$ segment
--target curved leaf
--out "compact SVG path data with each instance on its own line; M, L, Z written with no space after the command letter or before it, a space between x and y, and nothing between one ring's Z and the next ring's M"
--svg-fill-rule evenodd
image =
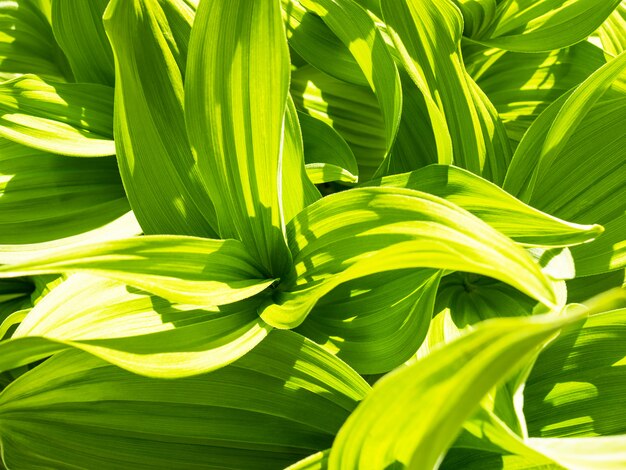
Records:
M107 86L92 84L70 84L58 82L46 82L33 75L26 75L0 84L0 135L15 142L41 150L64 155L83 157L95 157L115 154L115 145L113 141L113 89Z
M179 63L182 45L173 40L183 33L175 34L167 16L157 0L138 0L124 1L112 0L105 11L104 24L112 45L116 67L115 110L115 137L118 163L130 203L145 234L167 234L215 237L217 226L211 201L199 175L186 134L183 107L183 78ZM192 18L187 18L186 33L188 37ZM180 21L175 24L181 28Z
M398 130L402 109L402 87L395 63L381 33L378 29L374 21L365 10L352 0L339 1L335 0L299 0L304 7L321 17L326 24L348 48L355 59L373 91L376 96L384 125L386 150L383 158L387 157L390 152Z
M95 231L92 236L111 223L122 236L129 236L138 233L136 223L132 223L132 214L128 214L129 208L114 158L81 159L49 154L0 138L0 254L0 262L6 262L7 251L22 252L28 245L50 242L68 237L80 237L83 233ZM29 249L43 248L36 244ZM114 222L121 218L125 219L118 223ZM107 230L112 236L114 230Z
M300 112L298 118L302 127L302 135L304 147L304 156L306 164L306 172L311 181L316 184L334 181L353 183L357 181L359 171L357 162L352 151L344 139L333 128L322 121Z
M571 47L545 53L528 54L492 49L477 45L463 47L464 62L468 72L492 102L503 122L510 140L516 145L522 138L526 130L546 107L562 95L581 83L607 62L601 49L587 42L582 42Z
M80 352L69 351L59 354L17 379L0 393L0 439L3 449L3 459L9 467L36 466L103 468L169 469L174 468L282 468L331 445L334 435L357 403L369 391L369 386L353 371L339 360L293 332L272 333L251 352L235 363L206 375L177 380L157 380L134 375Z
M329 459L329 469L358 468L366 465L375 468L386 468L391 465L406 468L435 469L464 422L478 405L484 395L524 363L563 326L577 319L548 315L518 319L498 319L483 323L472 332L436 351L413 365L386 376L377 383L372 392L357 408L341 429L332 447Z
M263 0L253 3L240 0L227 2L203 2L199 6L190 41L190 51L185 84L185 108L187 127L192 147L216 209L220 236L240 239L254 257L272 277L279 277L287 271L290 260L284 237L284 215L281 206L282 181L281 176L285 117L289 84L289 54L281 16L279 0Z
M384 18L391 30L391 35L407 72L423 94L437 144L439 163L447 163L451 158L455 164L498 183L502 181L510 158L510 149L503 126L491 104L465 71L460 52L460 45L463 23L460 11L448 0L441 2L410 0L382 3Z
M320 70L340 80L359 85L368 86L368 81L348 47L341 40L324 22L318 15L309 11L297 0L281 0L283 16L289 44L305 61Z
M432 315L441 272L434 270L423 269L410 272L404 270L380 273L349 281L335 288L319 300L305 321L296 330L331 351L361 374L374 374L385 373L402 364L414 354L426 336Z
M102 17L109 0L91 0L87 2L77 2L70 0L51 0L51 17L54 36L63 50L70 64L75 78L77 82L88 82L114 86L115 76L113 54L102 21Z
M625 257L626 197L626 168L624 154L626 147L626 135L622 123L626 116L626 95L619 89L610 88L623 76L626 65L626 54L622 54L599 69L572 92L558 99L540 115L521 141L512 162L504 184L504 189L539 209L559 217L581 223L602 223L607 231L595 242L572 250L578 275L596 274L621 267Z
M153 377L175 378L201 374L224 366L236 360L252 349L266 337L270 328L261 321L256 313L259 300L249 300L226 307L202 309L186 305L173 304L163 299L131 288L120 282L87 275L75 275L53 290L27 314L9 340L0 343L0 370L11 370L69 347L79 349L132 372Z
M622 1L618 7L615 10L599 28L598 33L604 50L612 55L617 56L626 50L626 2Z
M262 291L274 282L263 277L256 262L249 255L242 244L235 240L216 240L179 236L159 236L155 235L87 244L60 250L13 265L0 266L0 277L14 277L24 275L81 271L90 272L123 282L173 301L205 306L221 305L235 302L252 296Z
M367 183L367 185L406 188L426 192L445 199L463 208L512 239L527 246L569 246L591 241L603 232L602 226L594 225L582 225L569 223L537 210L525 204L490 182L468 171L452 166L432 165L413 172L390 176Z
M388 188L361 188L329 196L312 205L293 219L288 228L289 245L293 256L295 269L290 280L274 293L274 303L268 303L262 311L261 317L275 328L295 327L304 320L318 300L340 284L372 274L403 269L428 268L469 271L493 277L509 284L548 305L557 301L551 284L528 255L510 240L462 209L439 198L412 190Z
M495 19L484 33L475 39L486 45L503 49L524 52L539 52L553 50L573 45L585 39L590 35L600 26L619 4L621 0L505 0L498 3Z
M349 146L357 161L360 179L365 180L371 178L383 160L386 150L384 123L379 105L371 88L340 81L306 64L292 73L291 95L298 110L332 127Z
M13 78L20 74L33 73L47 79L62 81L72 78L72 73L66 59L55 41L48 19L37 7L35 2L19 0L5 0L0 5L0 81Z

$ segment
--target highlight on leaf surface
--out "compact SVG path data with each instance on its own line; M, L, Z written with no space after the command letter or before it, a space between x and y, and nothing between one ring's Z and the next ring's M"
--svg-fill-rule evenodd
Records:
M626 320L626 0L0 0L0 469L377 469L626 469L624 336Z

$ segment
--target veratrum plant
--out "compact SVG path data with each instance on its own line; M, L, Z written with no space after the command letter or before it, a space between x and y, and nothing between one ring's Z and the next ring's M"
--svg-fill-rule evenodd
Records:
M615 0L1 0L0 11L0 469L332 469L625 469L626 465L626 57L626 1Z

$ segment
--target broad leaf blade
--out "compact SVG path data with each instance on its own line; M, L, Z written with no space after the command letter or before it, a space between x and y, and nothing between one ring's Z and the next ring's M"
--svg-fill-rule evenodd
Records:
M502 181L511 156L504 128L493 107L465 70L460 52L460 42L463 28L461 12L447 0L441 2L410 0L382 3L384 18L391 30L391 35L407 72L423 94L433 128L440 163L448 163L451 154L455 164L498 183Z
M24 317L11 339L0 343L0 370L9 370L27 364L65 348L79 349L132 372L152 377L175 378L201 374L224 366L236 360L252 349L266 337L270 328L261 321L256 312L259 300L251 299L226 307L201 309L192 306L172 303L163 299L129 287L123 283L90 275L75 275L53 290Z
M66 59L55 41L48 19L36 6L36 1L7 0L0 3L0 80L10 79L24 73L33 73L47 79L62 81L72 78L72 73Z
M34 75L26 75L0 84L0 136L43 151L65 155L83 157L95 157L115 154L115 145L113 141L113 89L107 86L92 84L68 84L60 82L46 82Z
M445 199L470 212L502 233L520 243L531 246L565 246L581 244L592 240L603 232L602 227L595 225L579 225L560 220L525 204L492 183L463 169L452 166L432 165L410 173L390 176L367 183L373 186L387 186L412 189L429 193Z
M116 224L116 230L122 237L140 233L136 223L132 223L132 214L128 214L129 208L114 158L81 159L49 154L0 138L0 254L0 262L8 262L5 253L13 251L18 252L29 249L43 248L34 244L44 243L71 237L80 237L83 233L99 231L123 217L124 221ZM114 236L115 231L104 229ZM91 238L97 237L96 233L90 233Z
M258 467L283 468L315 452L329 447L336 432L360 399L368 392L369 386L345 364L294 332L273 333L250 353L235 363L210 374L179 380L156 380L134 375L79 352L66 352L56 356L12 383L0 396L0 433L4 461L10 466L40 466L98 468L116 466L146 469L197 468L253 468Z
M262 318L273 326L281 328L298 326L303 321L318 300L340 284L372 274L403 269L428 268L469 271L500 279L548 305L556 301L552 285L529 255L507 238L462 209L439 198L412 190L388 188L361 188L329 196L314 204L293 219L288 228L289 245L294 259L295 270L288 284L274 294L274 304L268 304L262 312Z
M104 17L105 27L113 48L116 66L115 111L115 140L120 171L130 203L144 231L149 234L171 234L215 237L217 228L212 204L199 175L186 134L183 107L183 78L179 63L182 46L173 40L184 32L175 34L164 11L157 0L142 0L122 1L114 0L109 4ZM186 34L189 34L191 18L185 23L175 23L180 29L186 24Z
M160 236L154 235L90 244L55 251L19 264L0 266L0 277L79 271L91 272L120 281L176 302L207 306L227 304L250 297L262 291L275 281L263 277L256 262L251 258L242 244L235 240L217 240L179 236Z
M487 30L475 39L484 44L503 49L524 52L540 52L563 48L578 43L590 35L600 26L619 4L621 0L579 0L575 1L559 0L506 0L499 3L495 19Z
M109 0L91 0L87 2L77 2L69 0L53 0L51 7L51 17L54 36L63 50L70 64L75 78L77 82L101 83L105 85L114 86L115 79L114 62L112 51L102 23L102 17Z
M382 468L392 465L418 469L432 469L437 467L444 453L451 444L463 423L477 407L483 396L531 357L536 349L544 344L572 319L549 315L549 316L520 319L501 319L485 322L474 331L440 349L413 365L389 375L377 383L372 392L359 406L342 428L333 445L329 461L329 469L356 468L365 465Z
M280 177L285 114L289 84L289 54L281 17L279 0L264 0L253 3L242 1L206 1L200 4L191 36L185 87L185 108L187 127L192 147L216 209L220 236L240 239L268 273L277 278L288 270L289 256L283 235L284 223L280 200L282 182Z

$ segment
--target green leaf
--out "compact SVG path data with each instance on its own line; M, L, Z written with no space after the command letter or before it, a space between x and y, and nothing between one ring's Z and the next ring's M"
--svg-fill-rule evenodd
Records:
M82 157L95 157L115 154L115 145L113 141L113 89L107 86L92 84L70 84L59 82L46 82L34 75L26 75L0 84L0 136L37 149L59 154Z
M134 375L79 352L65 352L54 357L14 381L0 394L0 435L4 460L9 467L106 468L168 469L175 468L283 468L317 451L330 447L335 433L370 387L357 374L339 360L293 332L273 333L247 355L233 364L206 375L177 380L157 380Z
M201 309L189 305L173 304L163 299L131 288L120 282L87 275L75 275L51 292L24 317L11 339L0 343L0 370L8 370L27 364L65 348L79 349L132 372L153 377L175 378L200 374L225 366L247 353L267 336L270 328L261 321L256 312L259 300L251 299L225 307Z
M115 76L113 54L102 21L102 17L109 0L91 0L87 2L77 2L70 0L52 0L51 11L52 25L54 36L63 50L72 68L73 74L77 82L88 82L114 86Z
M334 0L298 0L305 8L321 17L326 24L348 48L361 69L377 99L384 125L385 144L386 150L383 158L387 157L390 152L398 130L402 109L402 89L400 79L395 63L382 35L373 19L365 10L352 0L345 0L341 2Z
M461 12L447 0L441 2L410 0L382 3L384 17L405 69L423 94L437 144L439 164L450 162L450 154L455 164L498 183L502 182L510 157L510 149L504 128L493 107L465 70L460 52L460 43L463 25Z
M342 41L324 22L319 16L309 11L297 0L281 0L283 16L289 44L305 61L320 70L340 80L359 85L368 86L368 81L349 49Z
M39 243L50 242L54 245L55 241L69 237L79 237L85 233L84 238L95 237L94 242L102 238L96 232L106 231L110 236L130 236L139 232L131 214L127 214L129 209L114 158L81 159L49 154L0 138L0 263L8 262L5 256L10 252L41 249ZM109 231L105 227L110 224L115 224Z
M309 179L305 165L305 153L300 120L292 99L289 96L285 120L285 137L282 158L282 207L285 223L289 222L292 218L310 204L321 198L320 193Z
M241 1L225 2L204 2L200 4L190 40L190 53L185 86L185 108L188 132L194 152L216 209L220 236L240 239L268 273L277 278L287 271L290 260L284 237L284 217L281 205L282 182L281 177L284 124L289 84L289 54L281 17L279 0L263 0L252 5Z
M0 277L66 272L89 272L126 283L131 286L148 291L172 301L204 306L223 305L250 297L262 291L275 281L271 279L265 279L256 263L247 252L244 246L236 240L217 240L180 236L154 235L82 245L55 251L43 256L36 256L25 262L0 267Z
M380 273L349 281L335 288L319 300L305 321L296 330L331 351L361 374L372 374L385 373L402 364L414 354L426 336L433 313L435 299L441 275L439 271L423 269L412 272L405 270Z
M20 74L33 73L45 79L61 81L72 78L72 74L66 59L55 41L48 19L36 6L36 1L31 2L26 0L5 0L0 5L0 81L13 78Z
M498 319L483 323L472 332L436 351L408 368L401 369L379 381L371 393L359 406L343 426L334 442L329 461L329 469L357 468L367 465L373 468L387 468L391 466L425 469L435 469L464 422L476 408L484 395L529 359L537 348L546 343L563 326L576 320L577 316L571 318L547 315L520 319Z
M334 129L345 141L349 146L357 161L360 180L369 180L383 161L386 150L384 123L379 105L373 91L367 87L340 81L306 64L292 73L291 94L298 111L321 121Z
M323 121L300 112L297 116L301 124L307 175L314 184L336 181L351 183L357 182L359 171L357 162L352 151L346 142L337 131Z
M471 45L463 48L464 61L468 72L492 102L503 122L510 140L516 146L528 128L542 111L557 98L582 82L607 62L601 49L587 42L582 42L571 47L545 53L528 54L487 48L479 45Z
M397 136L389 160L386 174L391 175L411 171L435 163L452 164L452 152L447 150L445 154L438 155L437 140L429 112L427 100L406 72L402 71L401 76L403 95L403 107L402 114L403 118L400 123Z
M308 208L293 219L288 228L289 246L293 256L295 269L287 283L274 293L274 304L268 304L261 314L265 321L277 328L295 327L303 321L319 299L339 285L351 280L378 273L403 269L426 268L461 270L490 276L508 283L547 305L552 305L556 298L551 284L528 254L507 238L459 207L434 196L407 189L383 188L361 188L326 197Z
M626 117L626 96L618 86L626 66L626 54L622 54L599 69L572 92L558 99L541 114L529 129L516 151L504 184L504 189L536 208L562 218L580 223L602 223L607 231L595 242L572 250L578 275L588 275L600 273L623 266L626 250L625 238L626 218L624 202L626 198L626 168L624 154L626 134L621 123Z
M104 24L113 48L116 66L115 113L115 137L119 167L130 203L145 233L216 237L217 226L211 201L201 179L187 139L183 107L183 77L180 65L183 46L174 40L184 32L175 33L164 11L157 0L138 0L124 1L112 0L104 14ZM182 29L186 24L186 35L190 32L192 18L187 18L187 23L177 20L175 25Z
M600 26L619 4L621 0L579 0L575 1L561 0L505 0L498 3L496 15L494 20L483 34L473 38L483 44L493 47L522 52L540 52L558 49L573 45L585 39L590 35Z
M626 2L622 1L618 7L615 10L598 29L598 33L604 50L612 55L617 56L626 50Z
M526 246L553 246L558 247L575 245L590 241L602 233L602 227L595 225L578 225L560 220L525 204L490 182L466 170L452 166L432 165L413 172L390 176L367 183L367 185L406 188L426 192L442 198L463 208L505 235Z
M545 349L539 357L529 377L524 390L524 411L528 425L528 431L531 437L584 437L626 434L626 412L621 405L623 401L623 392L626 382L624 377L626 350L624 346L626 342L626 309L621 309L592 316L567 330L552 344Z

